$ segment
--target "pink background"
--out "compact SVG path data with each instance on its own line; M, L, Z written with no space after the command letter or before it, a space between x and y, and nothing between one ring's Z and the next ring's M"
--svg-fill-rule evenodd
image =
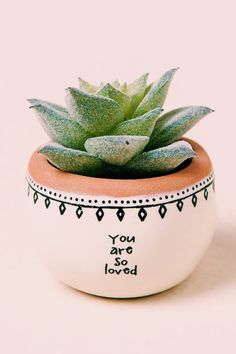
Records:
M235 1L188 0L170 1L121 1L45 1L2 1L0 14L1 72L0 78L1 102L0 157L1 161L0 244L0 354L101 354L208 353L223 353L232 354L236 352L236 262L235 180L236 176L235 159L235 72ZM219 221L215 238L208 252L193 275L178 287L158 295L137 300L121 301L98 298L77 292L59 283L40 264L32 252L31 235L27 234L27 219L24 197L24 176L28 158L33 149L48 139L27 107L26 98L35 97L63 103L65 87L77 85L77 76L96 82L110 80L131 80L149 70L151 80L158 78L164 71L176 66L181 66L174 80L165 106L166 110L183 105L198 104L209 106L217 111L205 119L187 135L205 146L213 160L217 177Z

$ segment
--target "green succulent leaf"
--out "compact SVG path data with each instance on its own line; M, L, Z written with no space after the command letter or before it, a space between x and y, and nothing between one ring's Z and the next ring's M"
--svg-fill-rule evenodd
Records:
M88 139L85 143L85 147L88 152L96 156L100 159L109 164L121 166L125 164L144 149L148 142L149 138L145 136L133 136L125 135L123 136L106 136L96 137Z
M122 84L120 88L121 91L127 94L127 88L128 86L126 82Z
M138 156L137 156L125 165L125 170L135 176L147 176L160 174L164 174L169 172L177 167L186 160L196 156L196 154L189 143L185 141L179 141L170 145L157 149L146 152L144 152Z
M125 115L126 115L129 109L130 101L130 97L116 88L111 85L112 84L107 83L107 84L97 91L96 94L97 95L110 98L117 102L123 110L124 114Z
M121 90L121 86L118 80L116 80L112 82L111 85L115 88L119 90Z
M101 89L104 85L104 82L101 82L99 85L99 86L96 92ZM95 94L96 94L96 93L95 92Z
M127 116L131 118L134 112L139 104L142 100L144 96L147 84L148 75L150 74L146 73L145 74L127 86L126 90L128 95L130 96L131 100L130 104L130 108ZM138 115L142 115L144 113L142 113Z
M98 87L94 85L93 85L86 81L81 78L79 78L79 88L84 91L90 93L95 93L98 89Z
M161 108L157 108L155 109L150 111L139 117L125 121L116 126L112 132L109 134L114 135L137 135L146 136L150 137L152 133L156 123L158 117L162 110Z
M47 158L50 163L61 170L68 172L84 175L90 176L94 176L98 177L103 175L105 170L103 162L94 156L84 151L77 150L69 148L67 148L56 143L49 143L40 148L39 153L43 154Z
M146 87L144 95L145 97L148 92L149 92L153 85L153 83L151 83L147 86Z
M147 112L148 111L157 107L163 107L164 102L166 98L169 87L173 77L178 68L175 68L168 71L158 80L150 87L150 89L144 97L135 111L133 115L135 117L139 116Z
M73 119L79 122L83 129L89 134L97 136L106 134L118 124L123 121L124 115L122 109L117 102L109 98L91 94L85 92L74 88L67 88L67 94L66 101L68 109Z
M40 105L56 110L60 112L66 113L68 116L69 119L69 114L68 110L64 107L60 105L52 103L48 101L37 99L32 98L34 99L30 99L26 100L32 105L30 106Z
M44 129L51 139L58 143L71 148L84 150L84 144L87 139L89 135L85 133L85 132L78 122L68 119L68 114L59 111L49 107L41 104L38 104L31 107L36 113Z
M105 84L93 85L79 77L79 89L68 87L66 98L66 107L43 100L33 98L28 100L38 117L41 124L53 142L41 147L39 152L45 155L51 164L62 170L83 175L112 178L136 178L162 175L185 167L184 161L196 156L190 144L184 140L180 140L185 133L190 129L203 117L213 111L209 107L199 106L191 106L175 109L160 116L171 82L178 67L168 71L155 82L147 84L148 72L129 84L125 83L121 84L118 80Z
M190 129L202 118L213 111L210 108L202 106L189 106L176 109L166 113L158 119L156 123L155 128L151 136L150 141L147 148L150 149L167 145L179 139Z

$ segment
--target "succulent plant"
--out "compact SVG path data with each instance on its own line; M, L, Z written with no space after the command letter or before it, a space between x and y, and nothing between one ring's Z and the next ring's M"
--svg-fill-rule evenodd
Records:
M145 74L130 84L120 84L117 80L112 83L102 84L97 87L79 78L79 88L68 88L66 98L66 108L62 106L38 99L29 99L31 106L37 114L42 125L52 141L39 149L39 153L45 155L49 162L56 167L64 171L84 175L100 177L113 177L134 178L162 175L171 172L197 155L187 141L180 138L203 117L213 111L209 108L202 106L191 106L178 108L161 115L163 105L165 101L170 84L177 68L168 71L155 82L147 84L148 74Z

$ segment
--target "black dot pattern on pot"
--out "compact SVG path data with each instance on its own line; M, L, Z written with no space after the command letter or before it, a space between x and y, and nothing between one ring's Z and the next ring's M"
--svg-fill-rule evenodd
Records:
M105 199L100 200L96 199L82 197L78 196L65 195L61 192L55 191L40 185L33 180L29 175L27 178L28 182L35 191L36 192L52 199L55 198L59 198L58 201L63 201L66 203L70 203L66 201L69 200L71 204L84 204L86 207L86 204L97 206L103 205L104 206L108 205L110 206L114 205L115 206L121 205L125 208L124 204L128 207L139 205L151 205L160 203L161 204L166 203L185 198L198 192L202 189L206 188L208 184L211 184L214 180L214 174L212 173L211 175L199 182L195 184L180 191L172 192L165 194L161 194L151 198L140 199L140 197L136 199L109 199L105 200Z

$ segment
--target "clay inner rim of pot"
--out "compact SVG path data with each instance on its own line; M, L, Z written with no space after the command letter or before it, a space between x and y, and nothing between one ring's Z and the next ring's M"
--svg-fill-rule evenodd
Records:
M212 172L212 165L208 155L204 149L199 144L192 140L186 138L185 140L190 143L197 154L195 158L192 159L191 163L182 169L167 175L155 177L136 179L114 179L91 177L64 172L60 170L48 163L47 159L36 150L31 157L28 167L28 174L39 184L52 189L70 193L76 193L86 195L121 197L138 196L169 192L179 190L196 183L207 176Z

